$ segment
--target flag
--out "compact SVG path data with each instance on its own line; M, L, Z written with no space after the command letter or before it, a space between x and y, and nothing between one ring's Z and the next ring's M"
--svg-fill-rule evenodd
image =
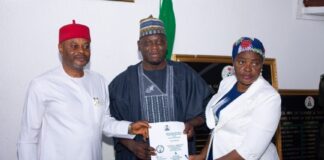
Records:
M166 56L166 59L170 60L171 59L174 42L176 26L175 17L174 13L173 8L172 0L163 0L161 6L160 5L160 10L159 19L163 21L164 23L166 34L167 41L168 45Z

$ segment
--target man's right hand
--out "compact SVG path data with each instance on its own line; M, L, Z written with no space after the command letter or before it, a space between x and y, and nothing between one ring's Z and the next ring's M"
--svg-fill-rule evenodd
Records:
M137 142L133 140L127 139L122 139L120 142L129 149L132 153L136 155L136 157L137 157L141 159L146 160L151 158L151 155L155 155L155 149L149 146L150 145L144 142Z
M204 160L205 158L205 156L198 154L200 155L191 155L189 156L189 160Z
M130 124L130 128L129 132L131 132L128 134L134 134L134 135L138 134L143 136L145 141L148 137L148 128L150 127L148 122L143 120L141 121L137 121Z

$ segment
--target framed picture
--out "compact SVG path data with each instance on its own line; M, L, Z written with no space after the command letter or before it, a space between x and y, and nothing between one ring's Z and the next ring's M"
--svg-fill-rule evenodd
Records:
M232 66L232 58L229 56L220 56L198 55L189 55L179 54L175 54L172 56L172 60L177 61L185 62L186 63L190 66L207 81L208 84L212 86L215 91L219 90L218 89L218 85L222 79L222 74L224 67L231 66ZM262 74L265 79L275 88L278 89L277 72L275 59L270 58L266 58L263 65Z
M213 89L215 94L217 92L219 85L220 81L222 80L224 76L228 76L233 74L232 59L230 56L224 56L202 55L193 55L175 54L172 56L172 60L177 61L183 62L187 64L195 70ZM276 60L271 58L266 58L262 70L262 75L274 88L278 89L277 73L276 64ZM208 135L208 131L204 128L198 128L196 132L197 136L196 147L198 154L206 142ZM282 160L281 147L282 147L281 140L280 126L279 126L273 140L277 148L280 157Z

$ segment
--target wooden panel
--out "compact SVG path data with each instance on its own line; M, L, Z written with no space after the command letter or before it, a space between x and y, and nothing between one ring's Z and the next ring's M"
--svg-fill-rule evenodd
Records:
M304 0L303 2L305 7L324 7L324 0Z
M318 104L318 90L279 90L282 100L282 114L280 124L281 122L282 147L283 159L288 160L320 160L324 159L324 113L323 109Z

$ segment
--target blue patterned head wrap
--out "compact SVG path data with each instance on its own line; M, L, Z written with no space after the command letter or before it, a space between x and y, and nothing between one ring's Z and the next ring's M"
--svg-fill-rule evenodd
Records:
M261 41L256 38L242 37L236 41L233 46L232 55L232 59L234 60L238 54L242 53L240 52L250 51L254 52L260 55L264 60L265 56L265 50Z

